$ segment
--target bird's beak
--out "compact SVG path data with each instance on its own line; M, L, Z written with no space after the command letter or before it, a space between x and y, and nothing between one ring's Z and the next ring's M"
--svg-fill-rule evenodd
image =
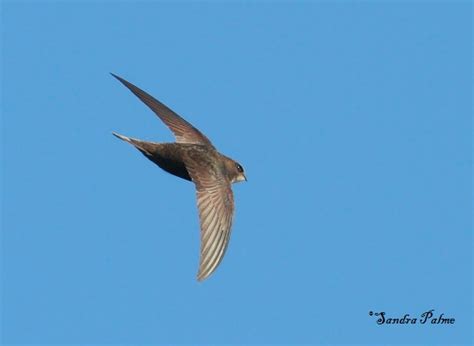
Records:
M247 179L245 175L245 174L242 173L238 175L233 182L235 182L233 183L237 182L247 181Z

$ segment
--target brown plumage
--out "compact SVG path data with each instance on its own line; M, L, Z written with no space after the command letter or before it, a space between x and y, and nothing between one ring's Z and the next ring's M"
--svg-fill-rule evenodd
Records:
M230 236L234 209L234 202L231 184L246 180L242 166L235 161L219 153L208 138L192 125L166 106L139 88L120 77L112 74L116 78L138 97L142 101L165 123L175 135L176 143L157 143L138 140L114 133L117 137L131 144L149 159L169 173L195 183L200 222L201 234L200 262L197 277L200 282L213 273L222 260L228 245Z

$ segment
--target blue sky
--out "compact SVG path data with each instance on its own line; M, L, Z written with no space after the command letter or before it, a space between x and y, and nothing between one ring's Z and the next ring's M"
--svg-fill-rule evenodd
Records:
M472 4L468 2L231 2L26 2L2 1L2 343L60 344L145 343L298 343L327 344L472 343ZM209 280L199 284L195 279L198 264L199 228L193 184L164 173L132 148L111 136L112 131L152 141L173 141L171 133L141 102L108 74L117 73L155 96L203 131L223 153L239 161L246 170L249 183L234 185L236 212L231 243L223 263ZM390 317L417 316L430 309L456 319L455 325L378 325L368 311L385 311Z

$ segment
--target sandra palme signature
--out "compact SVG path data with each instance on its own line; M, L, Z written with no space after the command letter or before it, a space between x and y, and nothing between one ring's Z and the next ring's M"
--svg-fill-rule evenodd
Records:
M393 316L389 315L384 311L377 312L369 311L369 316L374 316L379 318L375 321L379 325L387 324L386 325L414 324L431 325L451 325L455 323L455 317L448 317L443 313L435 313L434 309L430 310L426 311L417 316L415 314L413 317L408 313L401 315L397 316Z

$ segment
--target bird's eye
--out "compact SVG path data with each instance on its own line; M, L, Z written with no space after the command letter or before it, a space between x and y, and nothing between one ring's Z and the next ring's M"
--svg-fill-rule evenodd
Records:
M244 170L243 169L241 165L237 163L236 162L236 167L239 173L243 173Z

